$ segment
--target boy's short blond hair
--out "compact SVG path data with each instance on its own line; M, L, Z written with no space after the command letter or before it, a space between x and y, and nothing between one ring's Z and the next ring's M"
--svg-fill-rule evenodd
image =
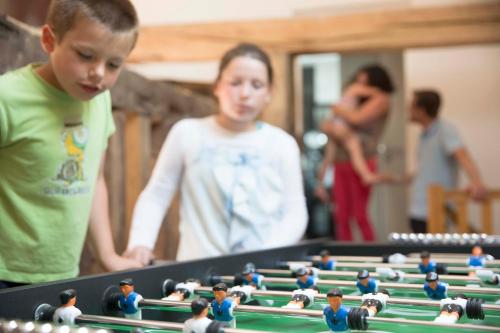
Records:
M52 0L48 13L46 22L53 30L57 38L61 41L64 36L73 26L77 19L83 17L88 18L104 25L109 28L112 32L134 32L134 38L137 39L138 29L139 24L135 8L129 0Z

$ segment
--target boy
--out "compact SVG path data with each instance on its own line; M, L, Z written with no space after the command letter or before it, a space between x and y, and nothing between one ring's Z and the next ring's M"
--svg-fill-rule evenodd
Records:
M107 192L104 176L104 154L108 139L114 130L109 89L114 85L125 61L135 44L138 32L138 23L135 10L129 0L53 0L47 18L47 24L42 27L41 44L50 57L46 64L33 64L0 76L0 187L0 288L18 284L35 283L77 277L80 256L88 226L99 258L104 267L110 271L141 266L138 262L117 256L113 244L109 224Z

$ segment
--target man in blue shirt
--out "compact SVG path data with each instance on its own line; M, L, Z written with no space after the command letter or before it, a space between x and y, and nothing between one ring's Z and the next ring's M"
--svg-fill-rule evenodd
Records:
M323 312L323 316L326 323L331 332L339 332L348 331L349 329L347 320L349 309L343 306L342 303L343 294L341 290L336 287L327 293L327 300L329 305L324 308Z
M316 285L316 279L312 276L308 274L308 270L304 267L300 267L296 272L296 276L298 277L296 281L297 284L300 289L308 289Z
M426 281L424 285L424 290L429 298L435 300L439 300L447 298L447 294L448 284L440 282L439 279L438 274L434 272L429 272L426 276Z
M234 309L238 304L238 299L235 300L231 298L227 297L227 287L225 283L219 283L214 286L212 290L213 290L214 299L212 302L212 310L215 320L221 322L229 327L236 328L236 322L235 318L233 314Z
M139 302L143 299L141 295L134 291L134 285L132 279L128 278L121 281L120 286L121 295L119 297L118 305L124 314L125 318L142 320L142 315L141 311L139 307Z
M418 155L418 170L412 186L410 213L410 220L412 231L416 233L426 233L428 213L427 200L427 191L430 184L439 184L448 190L457 187L457 180L458 166L464 169L469 179L469 191L473 199L480 200L485 197L486 191L477 168L466 148L456 128L451 124L438 118L441 99L439 93L433 90L421 90L414 92L413 100L409 109L411 120L421 125L423 129L419 142Z
M370 278L369 273L367 270L362 270L358 272L357 276L358 282L357 280L356 285L362 294L372 293L376 293L378 289L378 285L379 281L372 278Z
M320 252L321 261L319 264L319 269L322 270L334 270L335 266L335 261L332 259L330 259L330 253L329 251L325 249Z

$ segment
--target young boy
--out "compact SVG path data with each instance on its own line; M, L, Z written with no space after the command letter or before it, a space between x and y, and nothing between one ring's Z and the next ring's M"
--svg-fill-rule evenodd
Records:
M138 32L138 22L135 10L129 0L52 0L46 24L42 27L41 44L50 57L46 64L33 64L0 76L0 208L0 287L8 287L16 284L35 283L77 277L80 256L88 226L101 263L108 271L141 266L138 262L118 256L114 249L109 224L107 190L103 175L105 151L108 139L114 130L109 90L115 83L127 57L134 47Z

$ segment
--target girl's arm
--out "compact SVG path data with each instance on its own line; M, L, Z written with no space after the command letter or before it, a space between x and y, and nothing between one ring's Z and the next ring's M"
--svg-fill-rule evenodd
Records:
M160 228L166 213L177 190L182 176L184 161L184 150L183 143L190 140L186 136L187 131L182 123L178 123L170 131L162 147L151 177L146 187L141 193L134 209L126 255L139 260L145 264L149 263L153 258L152 252L154 248Z

